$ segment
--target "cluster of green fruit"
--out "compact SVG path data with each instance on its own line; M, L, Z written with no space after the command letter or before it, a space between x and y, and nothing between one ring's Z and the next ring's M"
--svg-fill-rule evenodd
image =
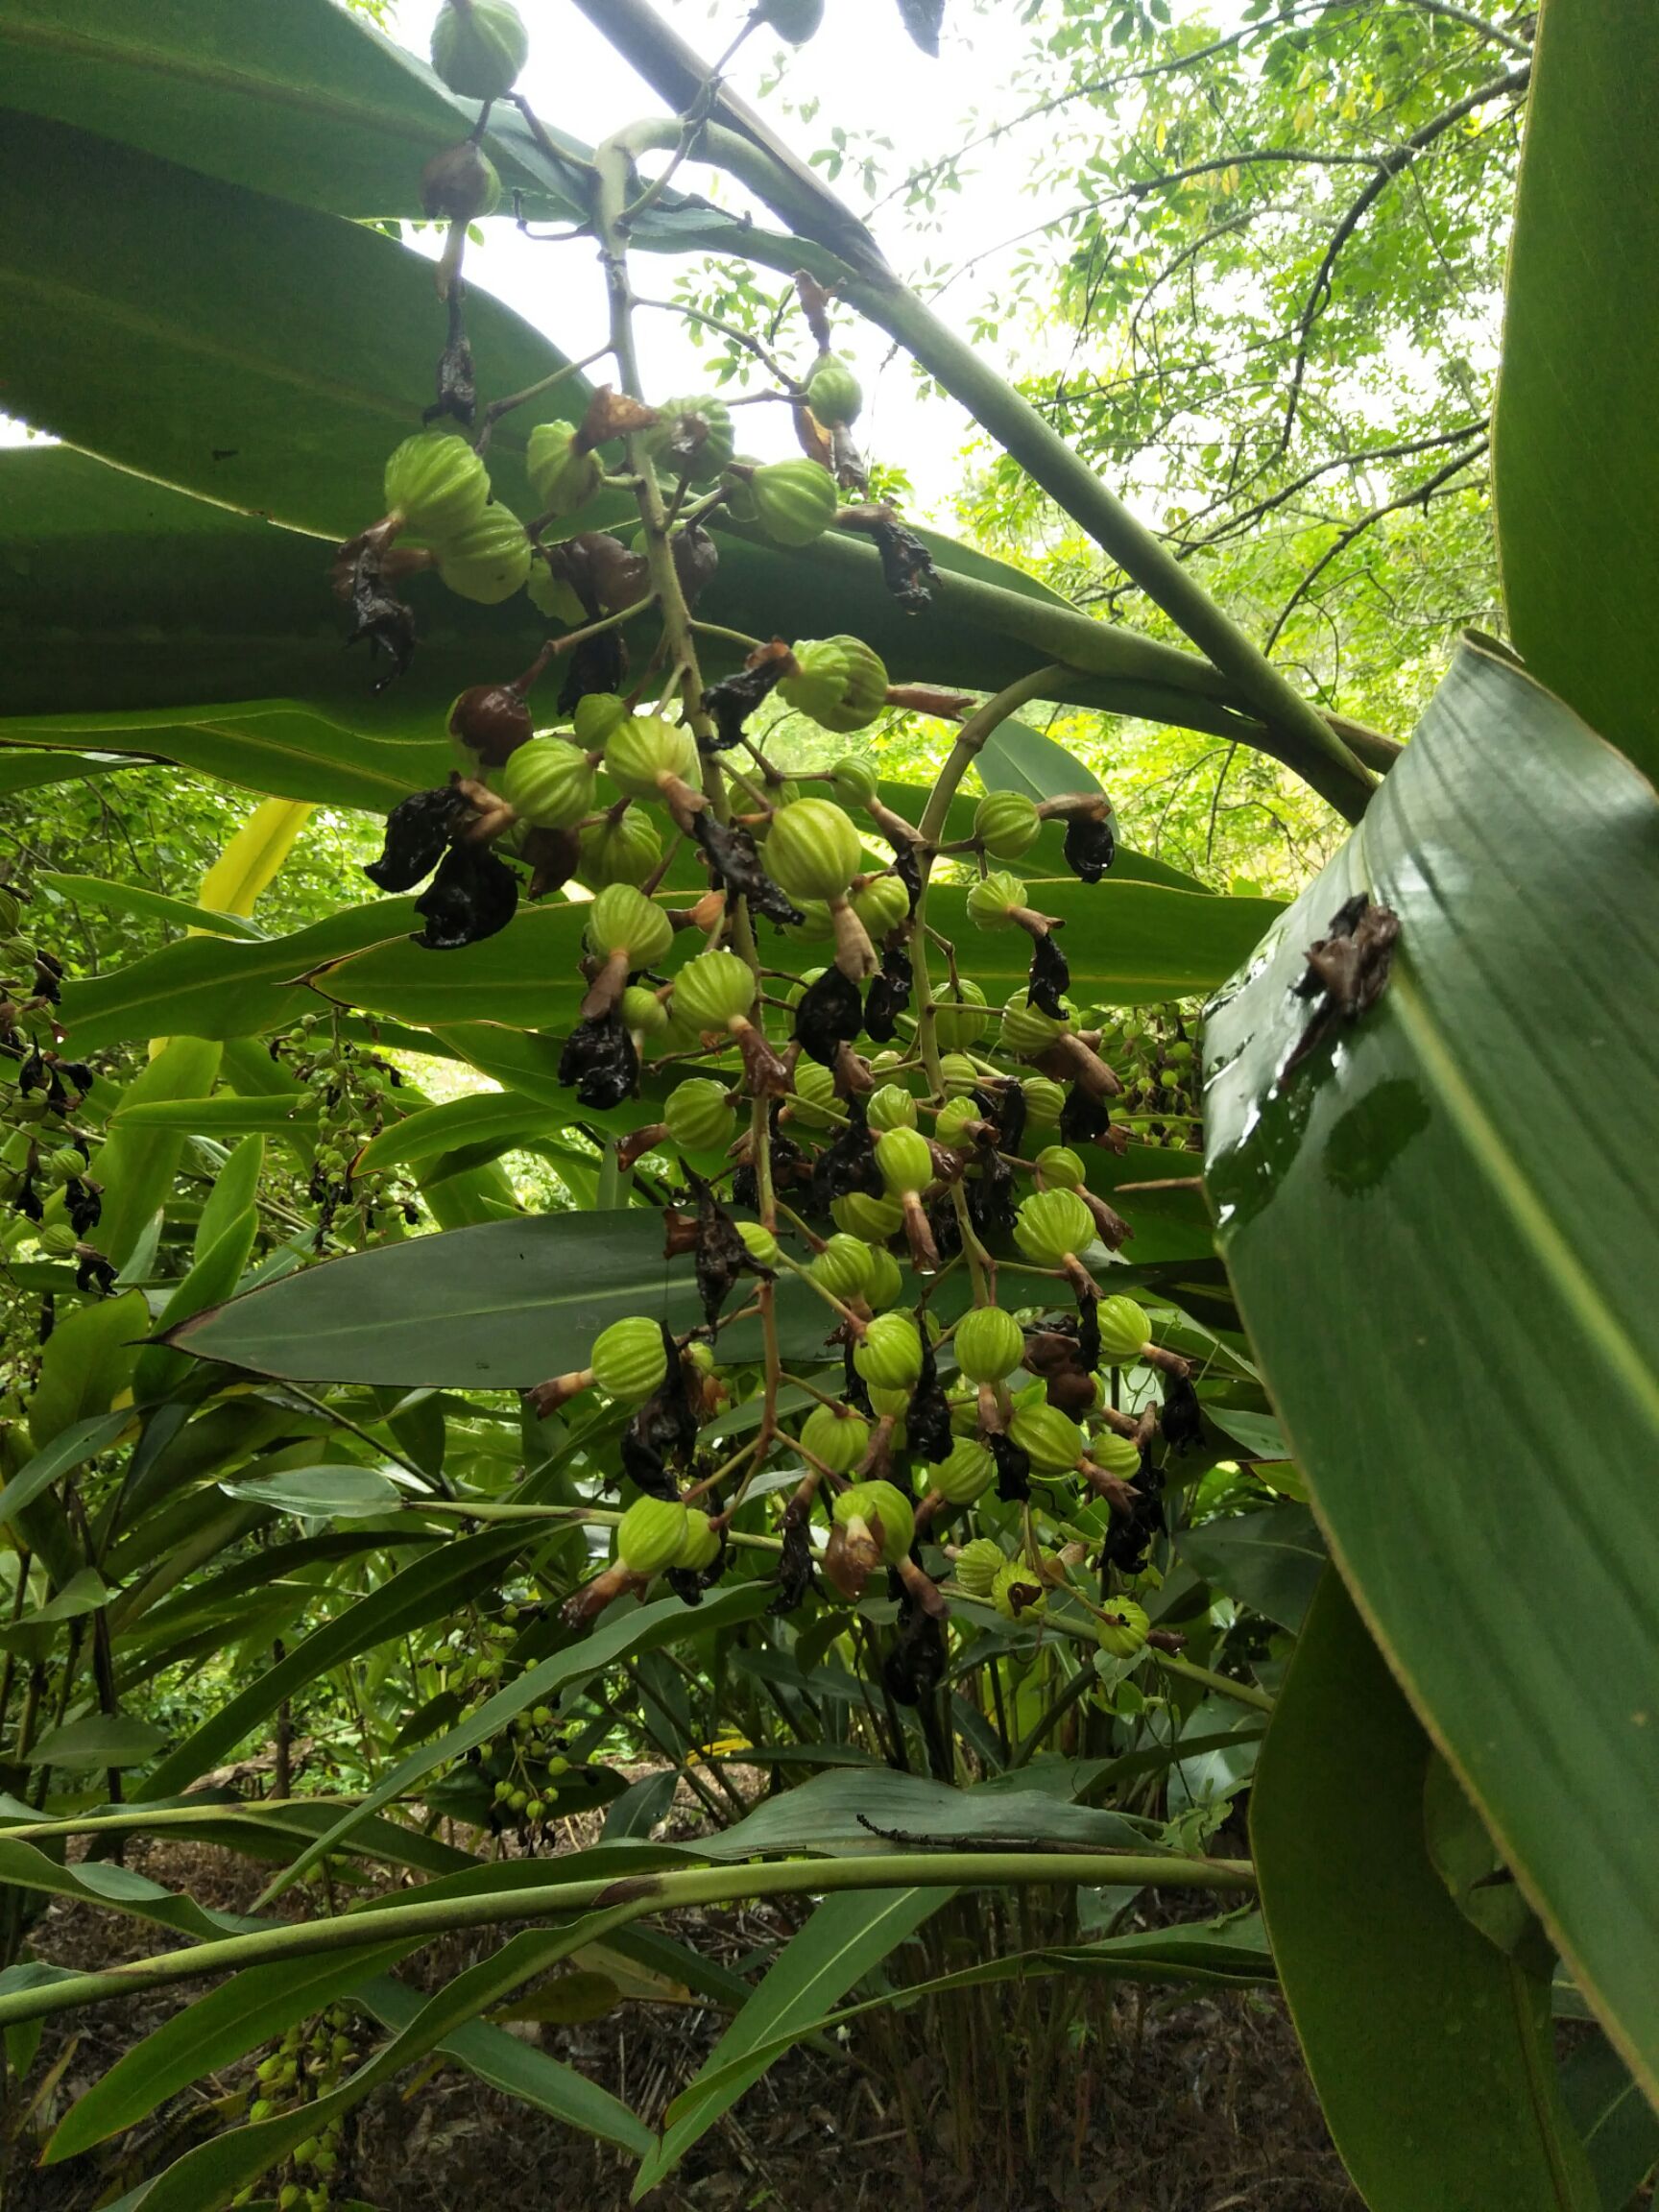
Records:
M1123 1110L1140 1123L1148 1141L1201 1151L1202 1068L1190 1012L1178 1004L1142 1008L1106 1020L1102 1049L1109 1053L1123 1079Z
M248 2119L256 2122L328 2097L360 2056L350 2013L336 2006L310 2022L290 2028L274 2053L257 2063ZM336 2119L298 2145L288 2161L291 2177L277 2184L275 2202L284 2212L329 2212L341 2163L342 2124ZM229 2200L236 2207L269 2197L269 2183L246 2187Z
M414 1190L392 1171L363 1168L357 1164L364 1149L384 1127L390 1094L400 1081L397 1070L341 1034L335 1018L320 1011L304 1015L281 1039L278 1046L289 1068L317 1102L318 1127L309 1195L319 1209L319 1233L346 1234L353 1241L368 1242L398 1236L421 1218Z

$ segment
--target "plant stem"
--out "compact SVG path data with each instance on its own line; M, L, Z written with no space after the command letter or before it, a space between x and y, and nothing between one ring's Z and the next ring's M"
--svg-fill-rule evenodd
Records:
M1274 1710L1274 1699L1256 1686L1239 1682L1176 1655L1152 1648L1151 1654L1159 1667L1170 1673L1202 1685L1214 1693L1225 1695L1253 1709L1271 1714Z

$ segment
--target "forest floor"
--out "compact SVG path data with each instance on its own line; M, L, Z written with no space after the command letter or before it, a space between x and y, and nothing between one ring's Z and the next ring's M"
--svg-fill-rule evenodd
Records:
M1062 2049L1029 2123L1017 2086L1012 2116L978 2108L964 2153L945 2068L920 2010L893 2016L881 2035L854 2046L854 2063L802 2048L781 2062L698 2142L676 2174L645 2200L646 2212L813 2212L832 2202L843 2212L1362 2212L1325 2130L1281 2002L1269 1992L1182 1992L1119 1984L1085 2051ZM370 2098L348 2124L335 2199L390 2212L624 2212L633 2161L451 2067L413 2072ZM123 2139L50 2168L36 2166L39 2146L65 2109L125 2053L198 1993L162 1989L109 2003L48 2028L22 2092L40 2101L13 2140L0 2193L6 2212L94 2212L238 2116L257 2054L173 2097ZM517 2031L609 2088L653 2125L717 2042L725 2017L713 2007L630 2002L593 2019ZM96 1969L167 1946L162 1930L57 1899L31 1935L32 1955L79 1970ZM222 1911L248 1911L261 1883L257 1869L223 1850L156 1841L130 1846L132 1867ZM678 1931L735 1966L777 1945L780 1925L757 1910ZM434 1987L494 1948L492 1936L466 1935L436 1944L421 1959L419 1980Z

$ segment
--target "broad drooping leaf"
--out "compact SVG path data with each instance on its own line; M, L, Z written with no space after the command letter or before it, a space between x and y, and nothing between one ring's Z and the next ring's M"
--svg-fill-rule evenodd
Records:
M1457 1909L1431 1860L1424 1839L1424 1787L1431 1749L1333 1571L1317 1594L1260 1757L1251 1813L1252 1844L1274 1957L1328 2124L1370 2212L1458 2212L1486 2202L1523 2212L1598 2212L1599 2200L1554 2083L1548 1979L1491 1943Z
M1659 1631L1659 1524L1651 1509L1651 1472L1659 1440L1659 1208L1651 1169L1652 1005L1659 993L1659 808L1651 785L1558 702L1500 658L1466 648L1358 831L1214 1009L1207 1030L1209 1187L1231 1278L1290 1445L1345 1574L1391 1663L1473 1795L1611 2034L1649 2089L1659 2082L1659 1917L1643 1812L1659 1794L1659 1720L1650 1693ZM1391 968L1370 967L1375 1002L1354 1020L1301 994L1309 948L1367 897L1399 918Z
M1610 5L1607 0L1548 0L1542 9L1510 263L1495 443L1495 481L1501 559L1513 638L1533 672L1651 776L1659 775L1659 563L1652 518L1659 502L1659 445L1651 430L1659 313L1659 18L1651 8Z

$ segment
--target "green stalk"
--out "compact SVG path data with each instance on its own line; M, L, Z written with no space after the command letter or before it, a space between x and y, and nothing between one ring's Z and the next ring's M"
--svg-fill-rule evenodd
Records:
M0 2026L49 2016L89 2003L279 1960L367 1949L400 1941L422 1944L449 1933L613 1909L622 1920L661 1911L797 1893L812 1895L908 1887L975 1887L1031 1884L1126 1885L1253 1894L1255 1874L1248 1862L1085 1851L1047 1854L1026 1849L1015 1851L904 1852L757 1865L674 1870L637 1877L550 1884L497 1896L478 1895L370 1910L203 1943L0 1996Z

